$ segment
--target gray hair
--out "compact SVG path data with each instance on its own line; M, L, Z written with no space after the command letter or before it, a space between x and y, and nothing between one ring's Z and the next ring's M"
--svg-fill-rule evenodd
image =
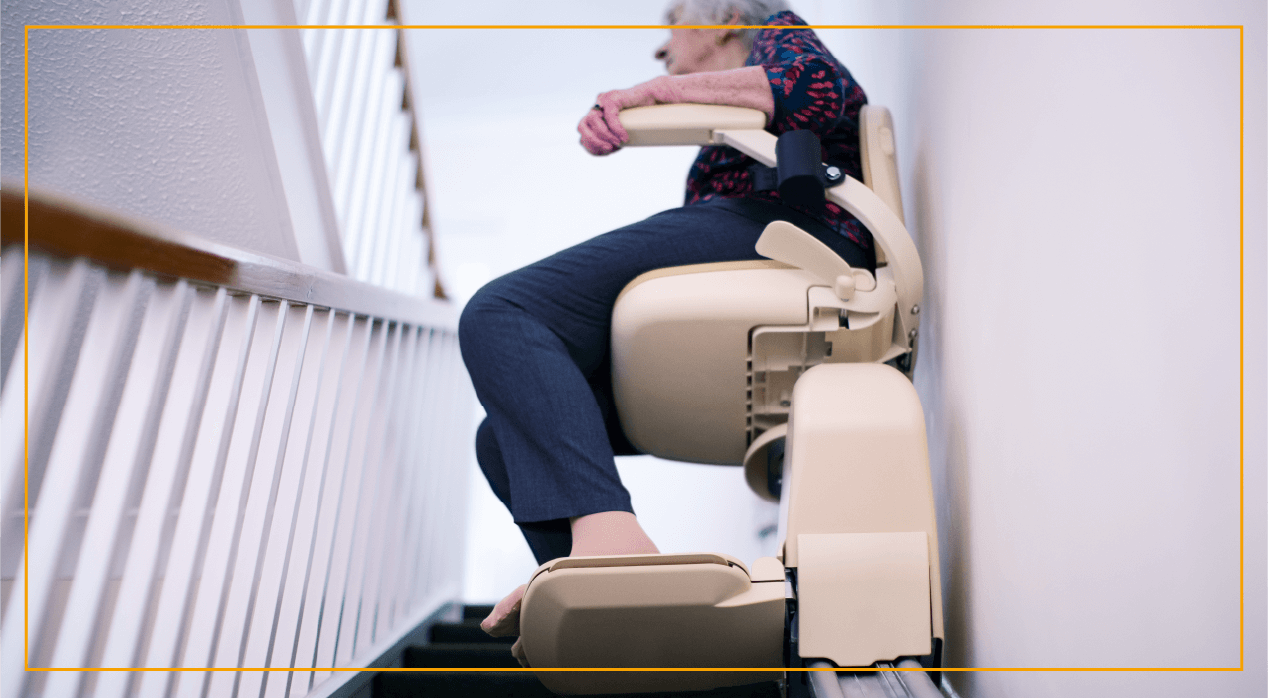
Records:
M733 14L738 13L741 25L762 25L771 15L790 9L786 0L671 0L664 17L667 24L691 24L714 25L726 24L730 21ZM747 47L751 45L758 30L749 29L737 32Z

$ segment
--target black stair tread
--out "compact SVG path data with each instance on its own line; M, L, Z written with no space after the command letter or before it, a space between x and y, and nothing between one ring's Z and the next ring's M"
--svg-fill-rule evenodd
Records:
M372 689L374 698L456 697L471 698L549 698L555 695L544 687L533 673L521 671L463 671L463 669L518 669L519 665L509 650L515 638L492 638L480 629L479 622L492 612L493 605L470 605L463 608L461 622L437 622L428 633L432 644L407 648L402 657L402 666L417 668L446 668L455 671L387 672L376 675ZM778 698L780 694L777 682L764 683L687 693L624 694L591 698Z
M614 694L606 696L591 696L591 698L779 698L780 694L778 683L772 681L755 684L720 688L699 692L640 693L630 694Z
M555 694L545 688L535 676L528 672L457 672L379 673L373 685L373 698L422 698L426 697L499 698L552 698ZM590 698L778 698L780 694L778 686L774 681L764 683L716 689L710 691L683 693L627 694L605 696L594 696Z
M442 668L521 668L511 652L510 645L499 643L444 643L406 648L402 658L402 666L407 667Z
M474 619L468 619L458 623L437 623L432 626L429 632L430 643L464 643L511 644L515 641L516 637L493 637L484 632L480 625L480 620Z
M489 615L494 610L494 605L468 605L463 608L462 616L464 620L473 619L481 620Z
M528 672L458 672L413 673L397 672L381 673L376 676L372 690L374 698L421 698L425 697L450 698L553 698L555 694L545 688L535 676Z

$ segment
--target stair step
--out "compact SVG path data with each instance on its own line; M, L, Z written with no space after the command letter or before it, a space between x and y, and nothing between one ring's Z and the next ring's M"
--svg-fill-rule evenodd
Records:
M543 686L533 673L520 671L462 671L462 669L518 669L519 665L509 649L515 638L491 638L480 629L479 622L492 611L492 605L464 607L461 622L442 622L432 626L429 645L408 647L402 657L402 666L414 668L443 668L456 670L441 672L387 672L376 675L372 688L374 698L460 697L465 698L550 698L555 695ZM688 693L622 694L620 698L779 698L780 693L777 682L765 683ZM592 698L619 698L594 696Z
M431 643L502 644L513 644L516 637L493 637L484 632L480 625L480 621L476 619L469 619L459 623L438 623L432 626L429 638Z
M555 694L545 688L533 674L526 672L439 672L417 673L393 672L377 674L372 689L373 698L554 698Z
M463 607L463 620L473 619L481 620L489 615L494 610L494 605L468 605Z
M403 672L381 673L375 678L372 695L376 698L450 698L552 698L556 695L543 686L535 676L528 672L457 672L407 673ZM590 698L779 698L780 692L775 681L751 685L716 689L710 691L685 693L625 694L609 696L594 696Z
M402 666L420 668L521 668L511 652L510 645L499 643L447 643L410 647L406 649L402 658Z

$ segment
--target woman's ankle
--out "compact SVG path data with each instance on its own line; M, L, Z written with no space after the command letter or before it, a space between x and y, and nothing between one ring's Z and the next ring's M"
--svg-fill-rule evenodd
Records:
M571 556L619 555L624 554L652 554L660 552L640 526L633 513L621 511L609 511L571 518L572 544Z

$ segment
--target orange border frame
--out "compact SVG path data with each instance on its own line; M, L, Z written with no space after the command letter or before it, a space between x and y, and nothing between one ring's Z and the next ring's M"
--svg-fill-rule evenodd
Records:
M1245 460L1245 340L1246 115L1245 24L813 24L810 29L1238 29L1239 140L1238 219L1238 367L1239 541L1239 666L1193 666L1179 669L1172 666L1013 666L984 666L980 668L942 668L937 671L1243 671L1245 667L1246 619L1245 515L1246 511ZM23 28L23 408L23 572L29 576L27 543L30 508L28 485L29 462L29 342L27 332L29 306L30 194L29 189L30 153L30 29L618 29L665 29L663 24L240 24L26 24ZM28 602L30 591L24 576L23 591L23 670L28 671L333 671L504 671L686 671L833 671L837 669L744 668L694 669L673 668L569 669L431 669L318 666L311 668L270 668L254 666L187 668L123 668L30 666ZM682 25L690 29L759 29L734 25ZM853 671L924 671L920 669L849 669Z

